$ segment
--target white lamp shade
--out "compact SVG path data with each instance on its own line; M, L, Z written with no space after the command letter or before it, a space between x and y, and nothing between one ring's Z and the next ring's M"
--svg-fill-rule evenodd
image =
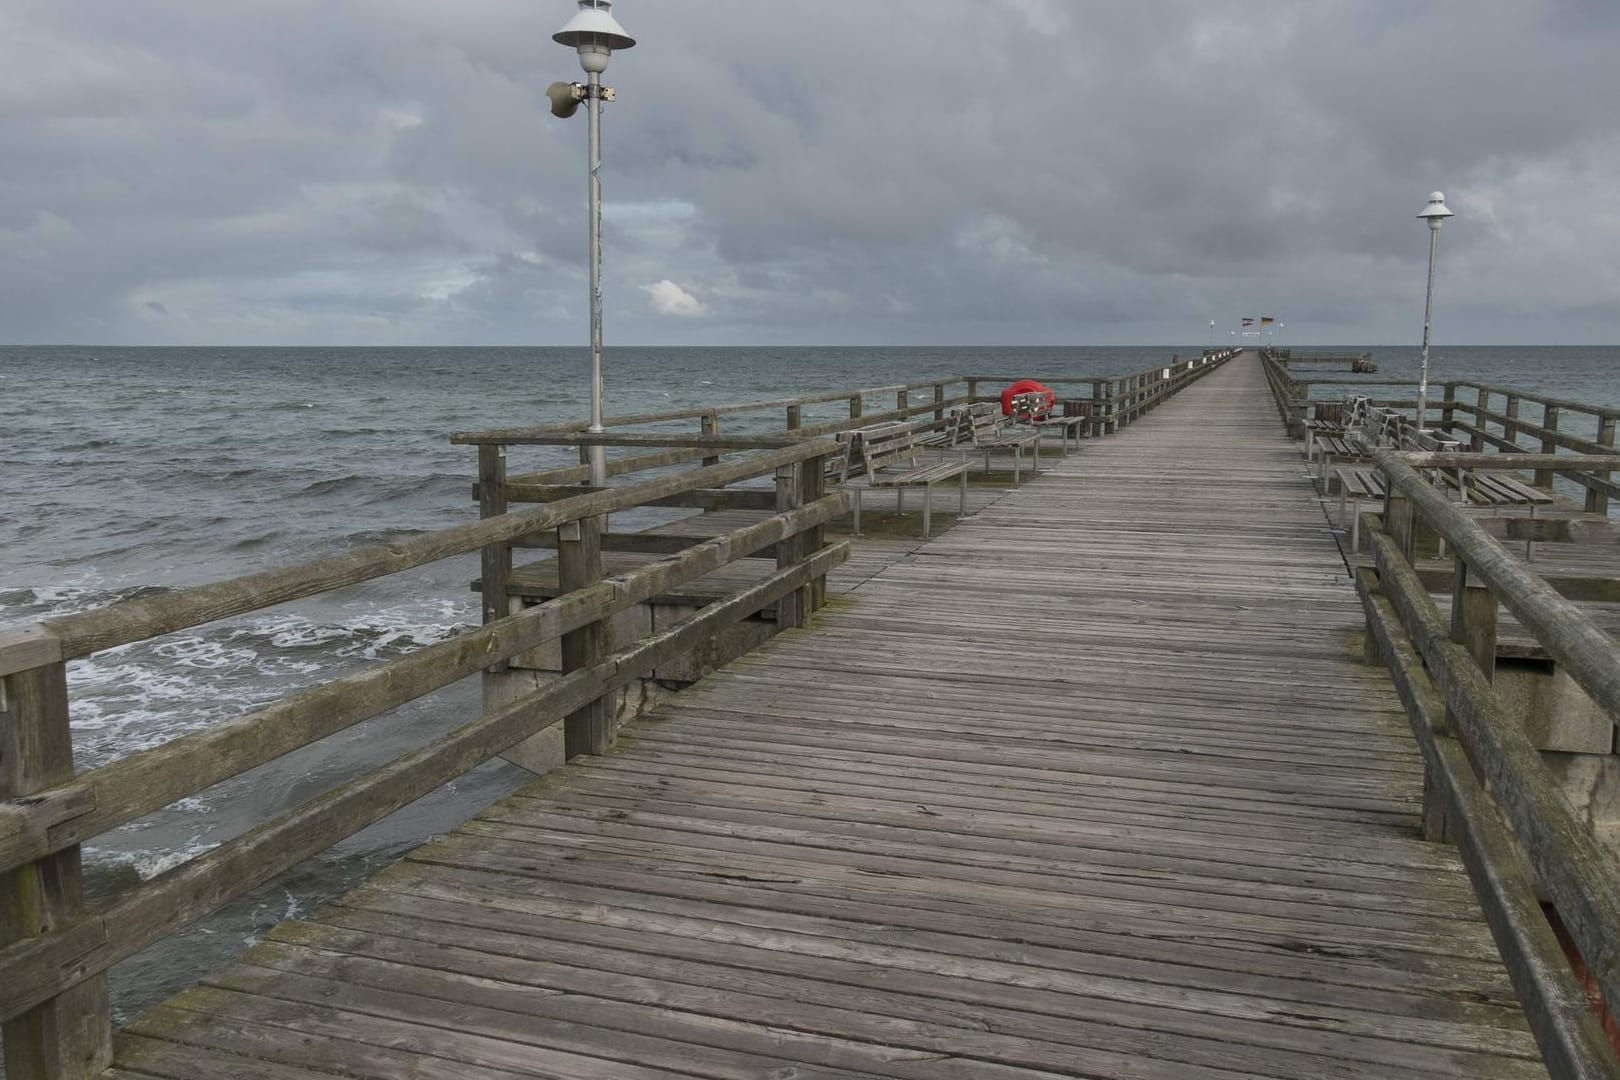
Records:
M597 46L609 49L627 49L635 45L635 40L627 34L611 13L611 0L580 0L580 10L564 27L553 35L553 40L563 45L578 48L582 46Z
M1425 219L1435 222L1441 221L1455 215L1445 205L1443 192L1436 191L1430 194L1428 204L1417 216L1421 219Z

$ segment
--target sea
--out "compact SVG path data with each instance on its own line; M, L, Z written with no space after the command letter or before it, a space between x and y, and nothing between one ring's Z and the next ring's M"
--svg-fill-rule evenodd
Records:
M586 355L580 348L138 348L0 346L0 629L472 521L475 451L448 441L452 432L570 420L586 416ZM293 690L406 653L460 632L477 622L474 555L72 662L69 669L76 766L90 769L273 701ZM609 415L883 386L957 374L1002 378L1083 377L1130 373L1202 351L1195 343L1155 347L611 348L603 369ZM473 678L114 830L85 848L87 887L94 902L156 875L473 717L479 690ZM528 774L498 761L487 764L112 971L115 1013L122 1022L222 964L278 921L319 906L432 834L444 831L522 783ZM1620 406L1620 347L1454 347L1433 350L1431 380L1470 379L1597 404ZM1410 346L1323 350L1372 353L1382 377L1416 377L1420 353ZM513 472L570 462L570 450L513 449ZM783 423L776 413L725 418L726 431L758 430ZM805 422L848 414L839 401L805 409ZM1565 413L1563 427L1582 433L1584 422Z

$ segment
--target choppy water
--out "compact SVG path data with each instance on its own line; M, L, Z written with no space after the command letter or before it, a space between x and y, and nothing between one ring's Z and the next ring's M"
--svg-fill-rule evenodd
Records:
M574 349L133 349L61 347L0 350L0 626L100 606L121 597L222 578L472 519L473 451L447 442L451 431L572 419L585 415L584 354ZM92 767L273 700L294 688L442 639L477 620L473 556L98 656L70 665L78 767ZM1133 372L1199 346L1155 348L879 349L614 349L607 360L606 396L611 413L761 399L962 374L1082 376ZM478 690L469 680L105 836L86 852L93 886L101 890L156 873L469 718ZM428 833L443 830L523 779L518 769L489 764L117 971L114 988L123 1014L169 994L284 915L317 904ZM1469 377L1620 406L1620 349L1436 349L1434 380ZM1383 374L1416 374L1417 349L1375 348ZM564 462L566 451L535 449L513 469ZM806 410L806 421L846 414L837 402ZM774 414L732 428L782 421Z

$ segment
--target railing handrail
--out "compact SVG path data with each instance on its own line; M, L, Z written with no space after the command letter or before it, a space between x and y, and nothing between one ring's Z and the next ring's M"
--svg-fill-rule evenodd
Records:
M636 426L755 411L765 411L844 401L858 396L863 398L881 394L948 386L967 381L967 377L953 375L928 380L782 398L686 407L663 411L604 417L602 423L605 428ZM457 432L449 437L453 444L472 444L501 441L499 437L504 431L521 432L531 435L583 432L589 421L580 420L513 428Z
M694 489L717 487L768 473L781 466L839 451L837 442L829 439L808 439L732 461L564 499L537 507L418 535L389 544L367 545L329 556L150 597L126 599L96 610L55 617L0 636L0 674L9 674L46 663L85 657L106 649L167 634L415 568L566 523L632 508L648 501Z

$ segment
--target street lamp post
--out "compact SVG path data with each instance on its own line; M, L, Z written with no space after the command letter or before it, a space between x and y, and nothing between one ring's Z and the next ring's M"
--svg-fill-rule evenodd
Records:
M1420 432L1426 428L1429 365L1429 352L1431 320L1438 233L1446 218L1455 215L1445 206L1443 192L1436 191L1430 194L1427 207L1416 216L1427 221L1430 231L1429 261L1423 326L1420 383L1418 395L1416 423Z
M602 433L602 326L603 306L601 282L601 102L613 99L613 90L600 82L613 49L628 49L636 43L612 16L612 0L578 0L579 10L565 26L552 36L554 40L577 51L582 68L589 78L586 84L554 83L547 91L554 115L570 117L582 99L588 108L588 212L590 343L590 420L587 431L594 434ZM605 446L589 447L590 484L602 487L606 482Z

